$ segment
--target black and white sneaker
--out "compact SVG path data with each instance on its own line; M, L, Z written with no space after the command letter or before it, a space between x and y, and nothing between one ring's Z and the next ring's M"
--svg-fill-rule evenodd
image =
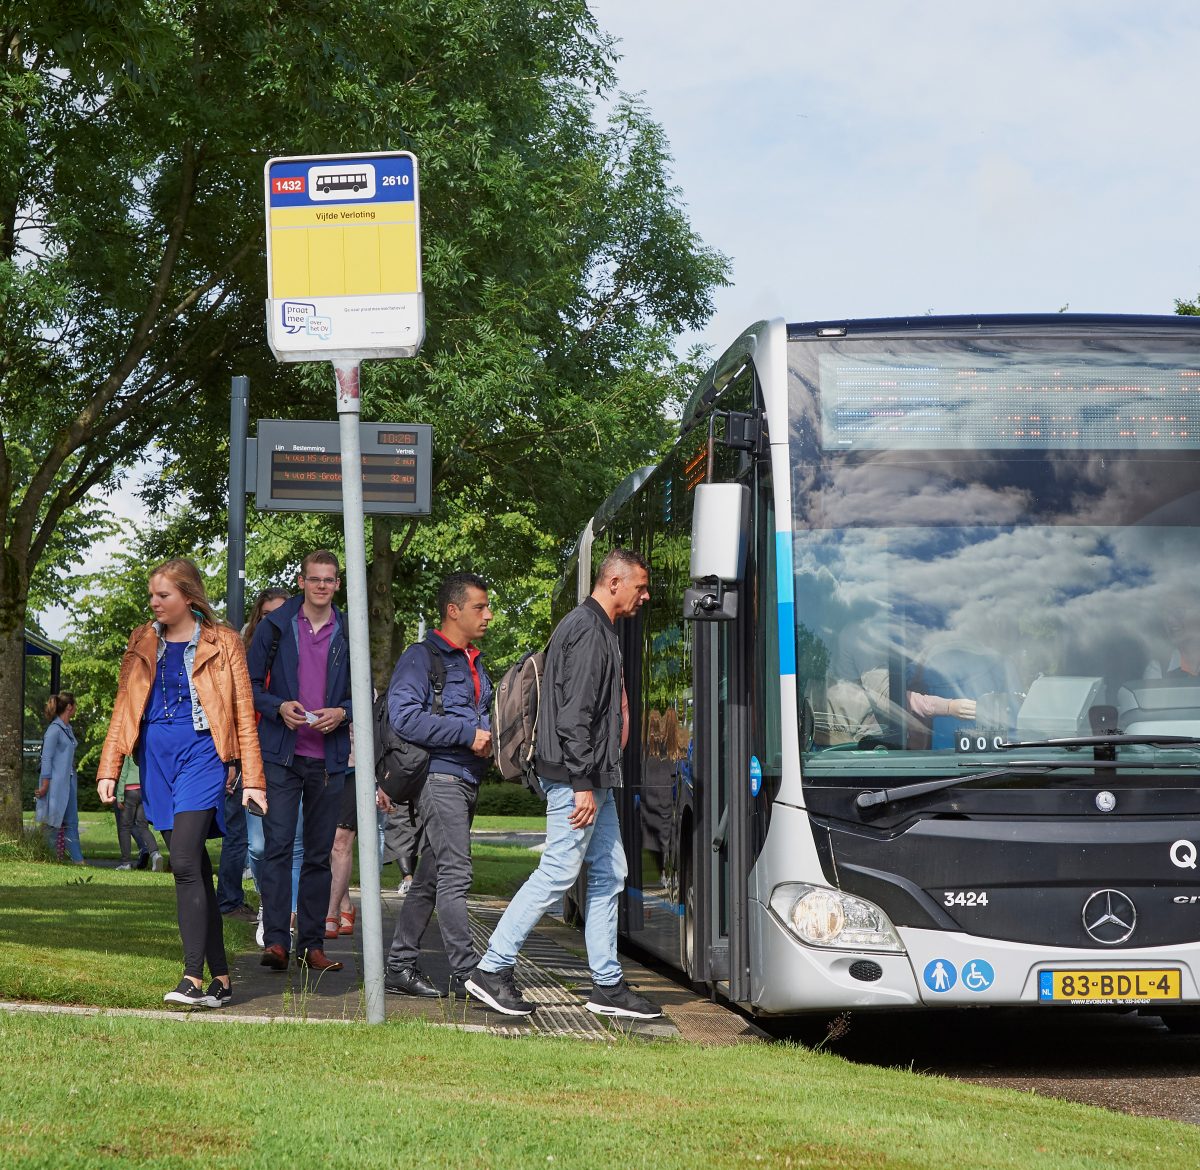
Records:
M591 995L585 1007L594 1014L612 1017L635 1019L655 1019L662 1016L662 1010L645 998L634 992L623 978L613 985L601 985L593 983Z
M208 988L206 995L209 1008L220 1008L229 1004L232 999L232 986L223 984L217 979L213 979Z
M534 1012L536 1006L525 1001L516 985L512 966L492 973L476 967L464 981L463 986L468 993L498 1012L512 1016L525 1016Z
M191 1009L196 1008L208 1008L213 1006L204 990L191 982L188 978L184 977L176 988L164 995L164 1002Z

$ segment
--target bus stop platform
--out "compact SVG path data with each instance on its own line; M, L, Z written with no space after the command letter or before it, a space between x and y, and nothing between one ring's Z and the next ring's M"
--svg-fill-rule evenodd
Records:
M721 1045L761 1040L762 1033L737 1013L622 955L627 982L663 1008L663 1018L647 1021L619 1021L593 1015L583 1007L591 987L582 934L549 915L530 936L517 962L516 979L526 999L538 1007L529 1017L509 1017L496 1012L472 998L425 999L385 993L385 1019L419 1018L444 1026L509 1035L544 1034L598 1040L630 1035L655 1040L679 1039ZM285 973L262 967L257 950L230 957L234 999L228 1007L205 1015L285 1021L366 1021L366 1007L362 984L361 915L353 935L325 941L326 954L343 962L344 969L314 976L292 964ZM423 941L420 966L437 986L447 987L451 977L435 917ZM497 899L472 899L469 904L470 931L480 954L507 903ZM396 892L383 892L383 950L386 958L402 899ZM358 904L357 889L351 899Z

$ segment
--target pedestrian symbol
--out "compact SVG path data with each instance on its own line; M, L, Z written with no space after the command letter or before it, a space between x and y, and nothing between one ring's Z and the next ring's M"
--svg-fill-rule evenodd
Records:
M934 992L941 993L949 991L957 981L957 970L954 964L947 960L941 959L935 959L926 965L924 972L924 981L927 987Z

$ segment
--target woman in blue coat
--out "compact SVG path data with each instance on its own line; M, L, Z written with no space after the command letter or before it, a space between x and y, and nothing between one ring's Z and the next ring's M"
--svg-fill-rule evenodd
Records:
M50 722L43 740L35 817L43 826L49 846L61 861L66 852L74 864L84 864L80 843L77 796L77 777L74 764L76 747L76 737L70 725L76 710L75 696L67 691L51 696L46 705L45 714Z

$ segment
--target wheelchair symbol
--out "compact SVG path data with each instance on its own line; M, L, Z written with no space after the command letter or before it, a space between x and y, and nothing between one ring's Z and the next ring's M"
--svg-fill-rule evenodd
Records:
M968 990L975 992L981 992L987 990L994 982L994 971L990 964L980 958L967 963L962 972L961 980L964 987Z

